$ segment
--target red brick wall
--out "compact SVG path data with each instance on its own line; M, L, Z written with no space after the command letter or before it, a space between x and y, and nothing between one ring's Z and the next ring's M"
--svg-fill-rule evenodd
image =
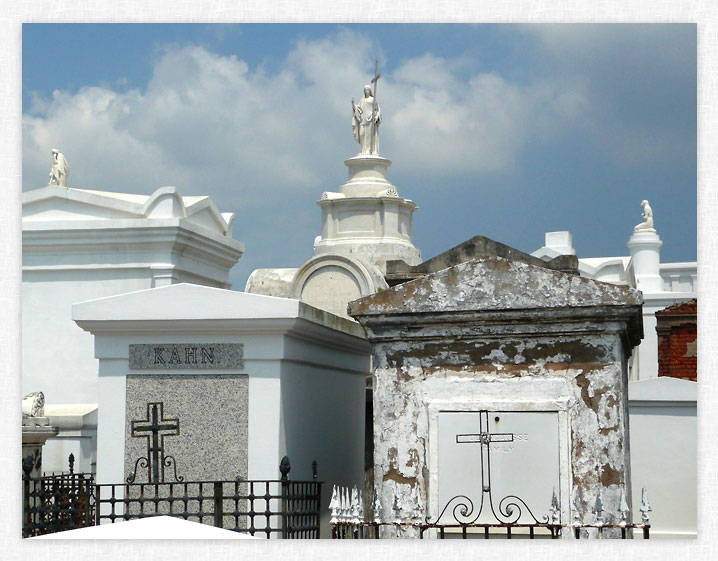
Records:
M656 313L657 323L659 376L667 376L696 381L697 373L697 335L696 312L696 300L694 300L677 304Z

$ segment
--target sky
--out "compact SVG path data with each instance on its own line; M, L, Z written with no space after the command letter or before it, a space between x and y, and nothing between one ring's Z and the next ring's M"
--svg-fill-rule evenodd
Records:
M324 191L336 191L348 176L343 161L359 152L351 130L351 97L360 98L378 59L381 76L377 98L382 108L381 155L393 160L388 177L401 195L420 205L414 216L414 242L426 260L480 233L529 253L543 245L545 231L571 230L578 257L628 255L626 244L635 224L642 222L640 200L649 199L662 243L662 262L696 260L697 151L696 126L696 26L692 24L482 24L24 24L22 29L23 191L44 187L51 164L50 149L58 147L70 161L70 187L145 194L172 184L184 195L210 195L222 212L236 212L233 234L247 249L229 277L239 291L255 268L298 267L312 255L313 241L320 232L321 213L316 204Z

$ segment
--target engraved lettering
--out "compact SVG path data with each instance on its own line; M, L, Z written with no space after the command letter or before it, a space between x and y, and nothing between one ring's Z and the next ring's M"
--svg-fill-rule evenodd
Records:
M181 362L177 347L173 347L169 361L170 364L181 364Z
M184 343L150 344L129 344L129 368L134 369L244 369L243 352L243 343L208 343L186 342Z
M197 347L185 347L185 364L197 364Z
M214 347L206 348L203 347L201 350L202 358L202 364L206 364L208 361L210 364L214 364Z
M162 356L163 349L160 347L155 347L154 350L154 356L155 358L154 363L157 364L165 364L165 360Z

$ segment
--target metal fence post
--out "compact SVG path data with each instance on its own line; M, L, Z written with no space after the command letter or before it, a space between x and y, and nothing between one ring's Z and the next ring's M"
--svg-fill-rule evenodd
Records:
M216 527L223 528L223 485L221 481L214 481L214 526Z
M285 455L282 459L279 467L281 475L281 499L282 503L281 507L282 527L281 533L282 539L287 539L288 535L288 510L289 486L288 475L291 469L289 458Z
M100 501L101 497L100 492L100 485L96 484L94 486L95 490L94 511L94 524L99 526L100 522L100 510L101 506ZM91 485L93 483L88 483Z

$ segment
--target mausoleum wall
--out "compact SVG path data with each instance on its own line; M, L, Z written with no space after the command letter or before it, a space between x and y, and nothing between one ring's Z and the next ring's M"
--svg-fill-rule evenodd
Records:
M628 434L627 360L641 336L641 297L637 291L501 258L486 258L466 262L351 303L350 312L363 325L373 346L374 452L375 485L386 519L410 520L423 519L435 520L461 496L471 496L478 512L487 501L500 510L510 494L522 498L522 523L544 515L550 505L552 489L556 490L563 520L593 521L592 508L600 494L606 512L617 513L622 495L631 496L630 447ZM454 480L463 481L464 488L454 487ZM605 522L617 522L610 513Z

